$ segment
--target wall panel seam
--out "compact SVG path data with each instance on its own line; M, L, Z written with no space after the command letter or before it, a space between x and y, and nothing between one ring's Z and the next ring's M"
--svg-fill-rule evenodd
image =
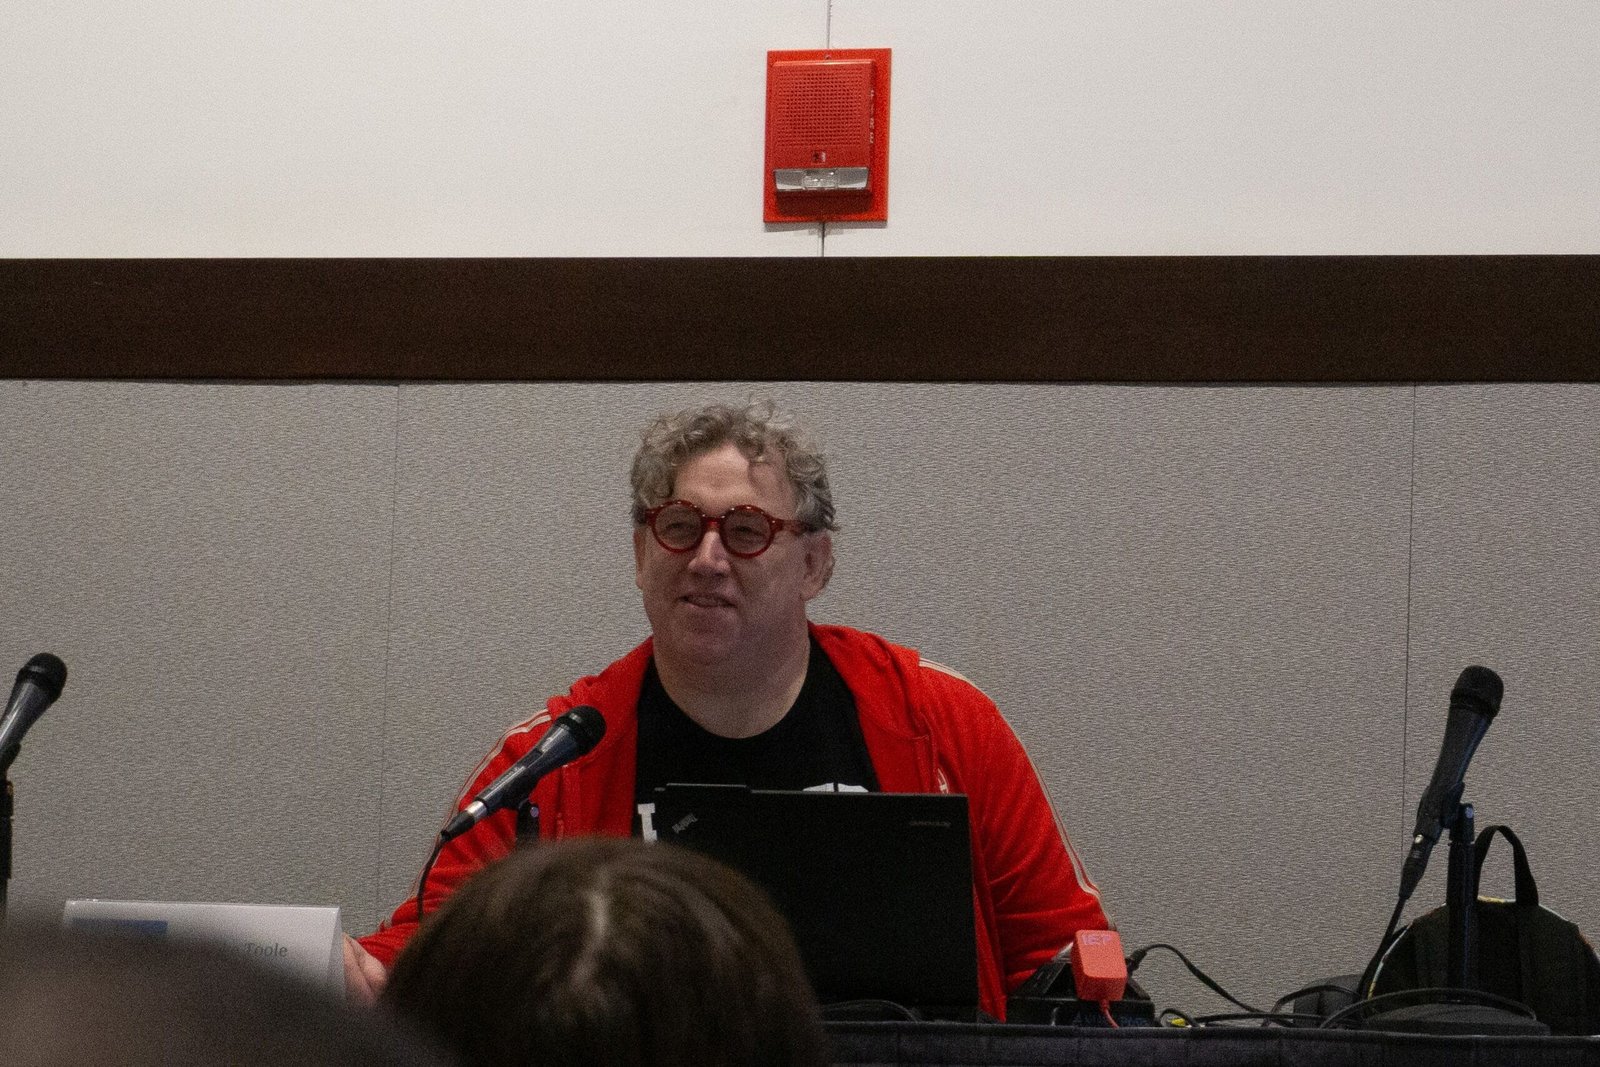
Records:
M1418 407L1419 384L1411 384L1411 419L1410 470L1408 496L1408 528L1403 685L1402 696L1402 729L1399 828L1401 839L1405 841L1407 796L1409 777L1409 675L1411 663L1412 611L1415 568L1415 550L1414 543L1417 465Z
M385 637L383 678L379 719L380 729L379 741L382 758L379 776L376 829L377 843L376 877L372 888L374 914L384 914L383 890L386 872L386 835L383 830L386 812L387 784L393 763L390 757L390 708L392 699L390 681L394 624L395 577L398 535L398 510L400 451L401 394L403 387L396 384L393 388L394 398L392 425L389 553L386 596Z

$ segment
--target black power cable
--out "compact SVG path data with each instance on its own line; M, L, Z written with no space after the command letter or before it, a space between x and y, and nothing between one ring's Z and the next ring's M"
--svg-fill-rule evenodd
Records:
M1136 970L1150 951L1157 949L1164 949L1176 955L1186 968L1207 987L1232 1004L1253 1015L1260 1016L1272 1014L1265 1012L1236 998L1201 970L1176 947L1166 943L1155 943L1136 950L1127 958L1127 964L1130 975ZM1179 1013L1188 1019L1193 1020L1196 1018L1185 1013Z

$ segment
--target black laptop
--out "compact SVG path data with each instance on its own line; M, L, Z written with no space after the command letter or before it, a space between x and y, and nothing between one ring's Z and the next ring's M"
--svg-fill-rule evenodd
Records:
M872 1000L893 1002L932 1017L971 1018L978 1000L967 798L963 795L751 790L740 785L672 785L658 790L653 822L658 838L702 851L741 871L765 888L790 924L818 996L824 1004Z

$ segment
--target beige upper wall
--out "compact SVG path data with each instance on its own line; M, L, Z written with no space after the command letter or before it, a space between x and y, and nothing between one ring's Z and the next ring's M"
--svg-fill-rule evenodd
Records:
M886 46L894 51L890 223L829 227L829 255L1574 253L1600 251L1600 139L1591 102L1600 96L1600 7L1586 1L1396 4L1378 0L1184 2L1180 0L1014 0L981 8L907 0L707 0L691 5L613 2L430 4L373 0L317 5L231 5L181 0L155 5L10 0L0 53L0 256L537 256L816 255L823 245L815 226L767 230L759 220L766 49Z

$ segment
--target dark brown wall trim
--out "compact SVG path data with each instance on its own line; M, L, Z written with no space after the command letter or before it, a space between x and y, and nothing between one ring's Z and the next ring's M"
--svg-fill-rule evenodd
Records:
M1600 256L1349 257L1012 257L737 259L322 259L0 260L0 377L92 379L626 380L785 380L1230 382L1600 381Z

